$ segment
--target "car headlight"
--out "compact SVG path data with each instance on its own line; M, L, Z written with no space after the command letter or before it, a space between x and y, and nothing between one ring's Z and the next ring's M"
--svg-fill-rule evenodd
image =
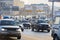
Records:
M16 30L21 32L21 29L18 29Z
M0 29L3 31L5 31L5 29Z

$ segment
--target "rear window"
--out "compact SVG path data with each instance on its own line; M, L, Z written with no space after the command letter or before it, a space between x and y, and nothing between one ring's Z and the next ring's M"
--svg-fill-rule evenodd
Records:
M38 20L37 23L47 23L47 21L42 20Z

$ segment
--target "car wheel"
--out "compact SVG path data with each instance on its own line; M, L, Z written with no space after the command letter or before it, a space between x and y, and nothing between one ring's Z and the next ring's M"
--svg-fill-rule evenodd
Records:
M49 32L50 32L50 30L46 30Z
M21 39L21 35L20 37L17 37L17 39Z
M53 37L53 40L59 40L59 39L56 35L54 39Z

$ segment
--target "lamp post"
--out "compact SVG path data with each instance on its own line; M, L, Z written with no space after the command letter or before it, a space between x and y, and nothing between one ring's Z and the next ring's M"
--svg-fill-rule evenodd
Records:
M53 25L54 13L54 0L52 0L52 23Z

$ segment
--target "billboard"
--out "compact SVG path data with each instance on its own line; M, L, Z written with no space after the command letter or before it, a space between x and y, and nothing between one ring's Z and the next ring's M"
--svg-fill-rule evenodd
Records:
M60 0L49 0L49 2L54 2L52 1L56 2L60 2Z

